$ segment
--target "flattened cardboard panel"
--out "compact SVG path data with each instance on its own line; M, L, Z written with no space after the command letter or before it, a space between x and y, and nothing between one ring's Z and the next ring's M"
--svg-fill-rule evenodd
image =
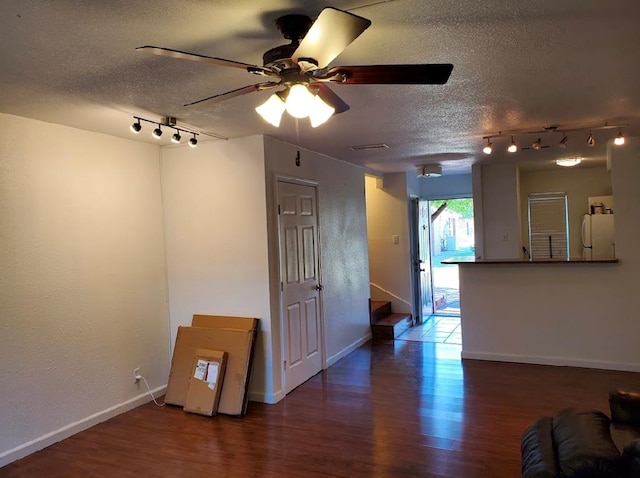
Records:
M218 328L225 328L249 330L256 330L259 319L253 318L226 316L216 316L210 315L194 314L192 320L192 326L195 327Z
M219 413L231 415L241 415L245 412L248 381L251 362L251 353L254 340L254 332L250 330L228 329L216 329L197 327L187 327L181 326L178 328L165 399L165 403L181 406L185 405L192 365L198 349L218 350L227 352L227 362L218 410Z
M209 416L216 415L223 384L227 353L223 351L217 351L201 349L197 349L191 370L188 389L184 406L184 410L188 412Z

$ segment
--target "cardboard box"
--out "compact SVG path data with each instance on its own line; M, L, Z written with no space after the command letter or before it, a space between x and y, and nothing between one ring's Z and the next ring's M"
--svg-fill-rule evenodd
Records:
M217 413L219 401L223 384L224 375L226 364L227 353L223 351L217 351L202 349L197 349L192 368L185 404L183 409L188 412L211 416Z
M189 327L179 326L171 364L171 368L165 398L165 403L181 406L185 405L193 363L197 349L217 350L227 352L227 361L218 409L218 413L233 415L243 415L246 411L249 375L253 345L255 341L255 331L238 329L220 329L197 327Z
M257 330L258 324L258 319L254 318L223 316L214 316L210 315L194 314L192 320L192 326L195 327L218 328L224 328L248 330Z

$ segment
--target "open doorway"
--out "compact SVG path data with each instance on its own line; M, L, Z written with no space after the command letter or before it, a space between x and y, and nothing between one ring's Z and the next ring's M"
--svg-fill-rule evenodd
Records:
M433 306L435 315L460 316L458 265L442 264L442 260L467 256L475 256L473 209L473 198L456 198L454 199L431 200L427 201L431 220L431 265L433 289Z

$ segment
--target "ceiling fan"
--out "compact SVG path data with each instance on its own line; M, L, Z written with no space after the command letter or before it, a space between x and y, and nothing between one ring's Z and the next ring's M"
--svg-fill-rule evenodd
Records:
M343 66L328 67L329 63L366 30L371 24L370 20L339 9L329 7L322 10L315 23L307 15L293 14L282 16L275 21L276 25L285 39L291 40L290 44L279 46L269 50L263 56L263 66L154 46L141 46L136 49L158 55L243 69L250 73L266 78L264 82L250 85L188 103L183 106L191 106L207 102L218 102L256 91L261 91L283 86L284 89L274 94L256 110L264 119L278 127L285 108L292 116L299 118L310 117L312 127L322 124L333 115L347 111L350 107L328 87L327 83L346 85L363 84L446 84L453 68L453 64L407 64L385 65Z

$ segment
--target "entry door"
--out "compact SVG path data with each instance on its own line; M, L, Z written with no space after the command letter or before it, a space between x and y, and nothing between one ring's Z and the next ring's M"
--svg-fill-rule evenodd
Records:
M315 186L278 181L279 234L280 248L282 304L282 316L285 363L284 367L285 393L288 393L322 370L322 345L320 296L322 287L319 280L317 197Z

